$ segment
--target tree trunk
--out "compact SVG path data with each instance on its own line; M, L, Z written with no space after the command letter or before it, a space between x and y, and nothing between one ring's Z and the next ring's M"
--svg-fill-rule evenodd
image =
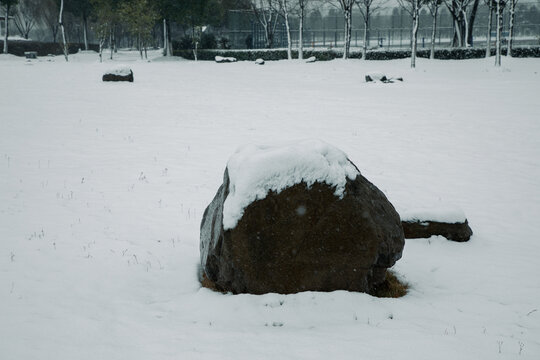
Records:
M459 20L457 19L454 20L455 25L455 29L457 42L458 47L462 47L463 45L461 29L461 24Z
M349 55L350 47L351 35L352 11L352 6L344 8L344 18L345 22L344 27L345 34L344 35L344 44L343 59L348 59Z
M468 36L466 39L467 43L471 46L473 46L473 32L474 24L479 4L479 0L474 0L473 6L471 12L468 23Z
M299 40L298 51L298 59L303 60L303 29L304 23L305 7L304 0L300 0L300 9L299 30Z
M286 27L287 37L287 54L288 60L292 60L292 42L290 24L289 20L288 7L287 0L283 0L283 7L285 23Z
M59 15L59 24L61 29L63 41L63 49L66 62L68 62L68 48L66 40L65 31L63 23L63 12L64 0L61 0L61 3Z
M435 7L432 15L433 15L432 31L431 38L431 42L430 59L435 59L435 45L436 35L437 21L438 11L438 7L436 4Z
M102 62L103 48L104 42L105 42L104 38L100 38L99 41L99 55L100 63Z
M143 48L140 34L138 34L137 39L138 51L139 49L141 60L143 59Z
M167 27L167 23L166 19L163 19L163 56L168 56L168 40Z
M413 14L412 12L413 20L412 39L411 60L411 68L415 68L416 64L417 41L417 37L419 24L419 1L421 0L413 0Z
M486 58L489 58L491 55L491 34L492 26L493 10L492 3L490 3L489 6L489 11L488 22L487 33L486 52Z
M83 14L83 34L85 49L87 52L89 49L88 43L87 28L87 15L85 14Z
M368 42L369 40L369 23L370 17L369 19L370 14L369 12L370 10L368 6L367 6L365 10L364 23L364 30L363 49L363 54L362 56L364 60L366 59Z
M9 26L9 15L10 5L6 5L5 22L5 31L3 54L8 54L8 46Z
M114 59L113 58L113 40L113 34L112 25L111 28L109 32L109 40L110 56L110 60Z
M465 47L469 47L473 45L468 40L469 38L469 34L468 32L469 28L467 19L467 15L465 11L463 9L462 12L463 20L464 24L463 29L465 32L463 38L465 42Z
M502 30L503 20L502 13L503 9L501 5L501 0L497 0L497 5L496 9L497 13L497 24L496 43L496 47L495 66L500 67L501 65L501 40Z
M508 57L512 57L513 38L514 34L514 29L515 11L515 7L517 0L510 0L510 9L509 30L508 40L507 51L507 55Z

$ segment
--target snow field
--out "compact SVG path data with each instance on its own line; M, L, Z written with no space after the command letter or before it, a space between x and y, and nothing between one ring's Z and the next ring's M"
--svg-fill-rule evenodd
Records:
M122 53L115 62L97 63L97 54L74 55L67 64L59 57L34 61L0 55L0 331L0 359L296 359L300 358L379 359L537 359L540 354L540 293L537 228L540 211L540 102L540 59L503 59L503 69L494 69L492 60L434 61L418 59L417 71L410 71L408 59L396 61L267 62L262 68L250 62L226 63L176 61L137 61L137 55ZM224 296L199 287L197 277L199 224L204 210L218 189L228 158L243 144L318 138L343 150L369 180L379 187L402 214L415 209L456 205L464 211L474 232L471 241L460 245L439 237L406 241L403 257L394 267L399 276L411 284L410 294L400 299L380 299L348 292ZM100 75L118 61L134 69L135 83L102 83ZM405 77L403 84L364 83L364 74L376 70Z

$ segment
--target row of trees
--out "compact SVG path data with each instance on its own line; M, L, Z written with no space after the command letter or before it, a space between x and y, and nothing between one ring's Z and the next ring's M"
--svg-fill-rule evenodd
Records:
M295 14L299 20L299 58L302 58L302 31L306 12L325 4L331 5L340 10L343 16L344 32L343 59L348 59L350 52L353 9L357 8L362 16L364 29L363 50L364 59L368 49L370 28L370 21L373 15L385 7L387 0L250 0L250 4L257 19L265 31L267 48L272 46L273 34L279 19L284 21L287 29L288 47L288 55L291 59L291 50L292 44L290 28L290 15ZM451 44L456 47L472 46L472 33L481 0L398 0L399 6L409 14L412 22L411 41L411 67L415 68L419 25L421 9L427 8L432 17L431 51L430 58L434 58L438 16L441 6L447 8L453 19L454 36ZM517 0L482 0L489 8L488 20L486 57L491 55L491 37L493 17L496 16L496 65L500 65L503 18L503 11L508 7L509 15L509 27L508 55L512 56L513 36Z
M89 33L89 24L91 24L100 47L100 57L107 42L111 50L111 57L114 52L118 33L129 34L134 44L140 51L142 56L152 39L152 34L158 22L162 22L163 26L166 53L171 54L170 21L193 31L199 27L206 25L218 26L222 24L227 10L235 8L248 8L248 2L244 0L0 0L6 20L5 27L4 52L8 51L7 39L9 35L9 22L14 23L23 37L27 38L32 30L37 26L46 26L50 31L54 42L62 31L64 19L68 16L78 22L83 34L84 47L88 51Z
M156 23L162 22L164 51L166 56L172 53L170 24L173 22L182 26L189 31L196 47L202 31L207 25L222 26L225 18L226 10L237 9L251 10L255 18L264 30L266 47L272 48L277 25L284 22L287 31L288 47L288 57L292 59L291 17L298 18L299 34L298 48L299 58L303 58L303 31L306 14L317 9L332 6L341 11L344 21L344 34L343 57L348 59L350 51L353 9L358 9L363 18L364 36L363 47L364 59L368 49L371 17L386 6L386 0L0 0L7 18L11 17L22 36L27 38L31 30L40 22L48 27L55 41L60 30L65 45L66 39L63 23L63 12L81 22L85 49L88 49L88 24L92 22L99 45L101 59L105 43L109 44L111 58L117 43L116 39L119 31L127 32L140 52L142 58L153 37L152 32L156 27ZM438 14L441 7L447 8L453 19L454 36L452 42L454 46L470 46L472 42L472 32L480 2L483 1L489 7L486 56L490 55L491 34L492 22L496 24L496 64L500 64L502 20L503 10L508 9L510 15L508 53L511 57L516 4L518 0L398 0L399 5L409 14L412 22L411 43L411 66L415 67L417 40L421 8L427 8L432 17L431 58L434 58ZM9 33L9 21L6 21L4 52L7 52L7 37Z

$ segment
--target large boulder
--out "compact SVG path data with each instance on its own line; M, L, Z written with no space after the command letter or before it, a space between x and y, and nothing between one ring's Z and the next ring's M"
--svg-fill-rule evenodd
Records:
M404 237L399 216L384 194L359 173L355 165L338 149L319 141L306 141L279 147L244 147L229 159L222 184L203 216L200 241L202 279L219 290L237 293L294 293L302 291L323 291L344 290L369 292L385 280L386 269L392 266L401 256L404 245Z

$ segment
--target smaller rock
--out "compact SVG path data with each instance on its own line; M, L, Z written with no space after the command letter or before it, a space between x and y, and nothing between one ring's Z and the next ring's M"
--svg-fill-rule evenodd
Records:
M220 63L226 63L237 62L237 59L233 57L229 57L215 56L215 62Z
M373 72L365 75L365 81L368 82L375 82L392 83L396 81L403 81L403 77L389 77L384 74L385 73L377 72Z
M314 56L312 56L308 58L304 61L307 63L312 63L317 61L316 57Z
M473 233L469 226L465 215L461 209L453 207L448 207L444 208L440 208L417 209L413 211L409 211L401 214L402 224L404 232L405 238L409 239L418 238L428 238L435 235L439 235L456 242L464 242L469 240Z
M107 70L102 77L102 81L107 82L117 82L124 81L133 82L134 78L132 70L126 66L118 66L118 67Z
M255 60L255 64L260 65L264 65L265 63L265 61L263 59L259 58Z
M375 82L379 81L382 82L386 82L387 80L387 78L385 74L378 72L371 72L373 73L366 74L365 77L366 82Z
M469 227L467 219L462 223L446 223L433 221L415 222L402 222L404 233L406 239L423 238L428 238L435 235L439 235L444 237L449 240L459 242L465 242L469 240L473 233L471 228Z
M26 51L28 52L24 52L25 58L28 59L37 59L37 52L35 51Z

